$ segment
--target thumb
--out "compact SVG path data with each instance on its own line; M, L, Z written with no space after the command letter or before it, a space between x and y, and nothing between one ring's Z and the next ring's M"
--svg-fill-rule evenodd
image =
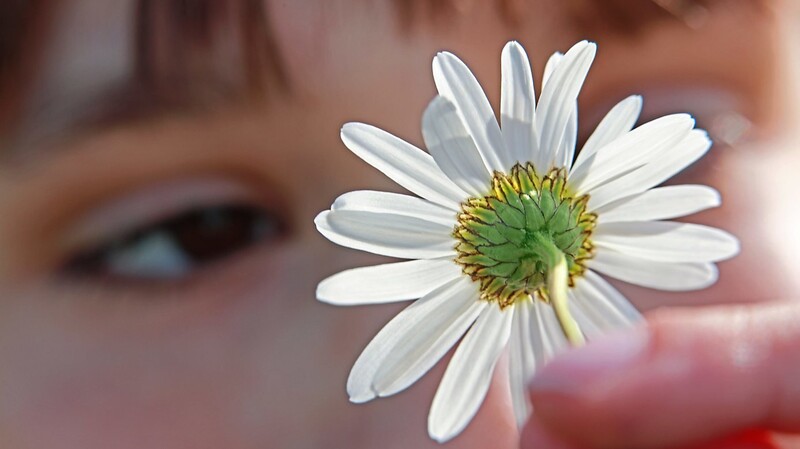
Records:
M762 305L667 311L655 313L646 326L600 340L555 359L533 379L530 392L539 423L553 434L580 447L617 448L654 448L698 443L754 427L764 427L784 431L800 431L800 303L774 303Z

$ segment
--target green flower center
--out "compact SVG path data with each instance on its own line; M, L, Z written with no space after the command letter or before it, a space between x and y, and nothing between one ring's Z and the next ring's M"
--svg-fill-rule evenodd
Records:
M456 262L463 266L463 272L480 283L481 299L497 303L502 309L537 292L542 299L547 300L546 283L554 251L564 253L569 271L569 284L574 285L574 278L585 272L584 262L592 257L591 235L596 223L596 215L586 212L588 196L575 196L568 191L565 169L554 169L541 178L530 163L525 166L517 164L509 174L495 172L489 194L483 197L471 198L463 203L453 235L458 239Z

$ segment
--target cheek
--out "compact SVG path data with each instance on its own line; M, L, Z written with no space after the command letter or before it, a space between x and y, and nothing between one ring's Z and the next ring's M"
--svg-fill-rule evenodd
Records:
M42 322L42 313L32 316L16 316L28 323L55 324L56 326L20 331L11 336L14 347L5 349L2 354L4 387L0 407L4 416L5 432L24 442L23 447L48 447L83 448L106 447L113 441L133 447L148 446L155 442L173 441L176 435L194 435L212 441L220 440L209 427L198 424L212 421L213 406L216 401L213 391L202 391L200 385L210 378L219 377L219 373L209 373L208 369L190 370L184 355L177 357L174 351L166 349L176 341L164 342L151 341L158 349L144 350L141 339L123 342L114 337L98 341L62 331L55 322ZM189 408L184 406L187 402L199 405ZM200 432L186 432L194 427Z
M785 140L758 148L741 159L738 169L739 179L736 189L747 202L742 201L740 213L737 217L746 227L741 233L747 233L747 247L758 257L751 260L750 277L756 290L772 293L768 299L783 299L796 297L798 288L797 255L800 251L800 242L797 231L797 224L800 219L797 206L798 177L797 168L800 164L800 154L797 150L798 135ZM776 286L769 284L778 281Z
M782 299L795 295L794 277L791 272L798 245L791 237L797 233L793 228L795 203L792 193L796 189L797 181L796 174L793 169L800 161L798 157L769 143L723 149L726 153L718 169L714 170L711 183L721 191L724 206L709 213L707 222L735 234L741 241L741 252L739 256L722 264L719 291L719 300L727 302L746 302Z
M741 241L741 252L736 258L719 263L720 276L718 282L708 289L684 293L667 293L618 284L619 289L644 310L662 306L692 306L720 303L740 303L787 299L796 296L798 278L792 271L800 245L800 241L794 238L796 200L792 197L797 188L796 168L800 162L800 154L771 144L746 144L740 147L725 147L713 148L707 157L713 158L707 168L702 170L702 176L688 175L678 180L680 184L706 184L720 190L723 206L689 217L685 220L720 228L733 234Z
M374 319L319 304L314 299L314 285L324 274L317 267L336 268L370 262L342 258L342 253L318 241L288 248L277 254L255 255L218 275L218 279L179 298L125 298L120 293L90 300L54 291L25 298L5 296L0 349L0 437L20 440L18 447L116 448L165 447L263 447L268 442L283 448L305 440L312 448L326 431L347 431L357 421L343 412L351 409L342 390L349 366L370 332ZM302 430L314 425L315 433Z

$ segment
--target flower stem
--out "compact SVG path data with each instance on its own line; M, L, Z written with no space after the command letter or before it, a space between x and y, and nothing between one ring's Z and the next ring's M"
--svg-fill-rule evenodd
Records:
M567 291L568 283L568 271L565 257L563 253L559 251L557 260L555 264L550 266L548 271L547 282L548 294L557 318L564 333L568 341L574 346L582 346L585 342L584 337L577 323L571 315L568 305Z
M564 253L557 247L550 237L542 233L537 233L534 237L548 266L547 273L547 291L549 299L564 334L572 346L582 346L585 342L584 336L569 310L567 293L569 277L568 267Z

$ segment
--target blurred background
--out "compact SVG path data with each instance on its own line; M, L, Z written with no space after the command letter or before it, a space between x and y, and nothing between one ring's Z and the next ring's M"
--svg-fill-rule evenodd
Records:
M722 192L723 207L687 219L727 229L742 239L742 255L720 265L721 281L708 290L684 294L655 292L615 283L640 308L796 298L795 256L800 248L795 200L800 183L798 137L798 3L790 0L488 0L4 0L0 5L0 446L11 448L436 448L426 435L426 413L442 367L399 396L356 407L346 401L345 379L360 350L401 305L339 309L316 302L314 288L321 279L343 269L387 260L337 247L317 235L311 220L342 192L358 189L397 190L396 186L350 153L339 141L339 128L347 121L367 121L421 146L420 117L435 91L429 65L437 50L457 53L474 71L496 108L499 103L500 51L507 40L518 39L530 54L537 91L547 56L585 38L598 42L598 56L580 98L580 136L585 139L610 106L632 93L644 95L643 120L674 112L690 111L716 142L710 154L672 182L709 184ZM503 383L497 382L475 421L450 447L515 447L517 436Z

